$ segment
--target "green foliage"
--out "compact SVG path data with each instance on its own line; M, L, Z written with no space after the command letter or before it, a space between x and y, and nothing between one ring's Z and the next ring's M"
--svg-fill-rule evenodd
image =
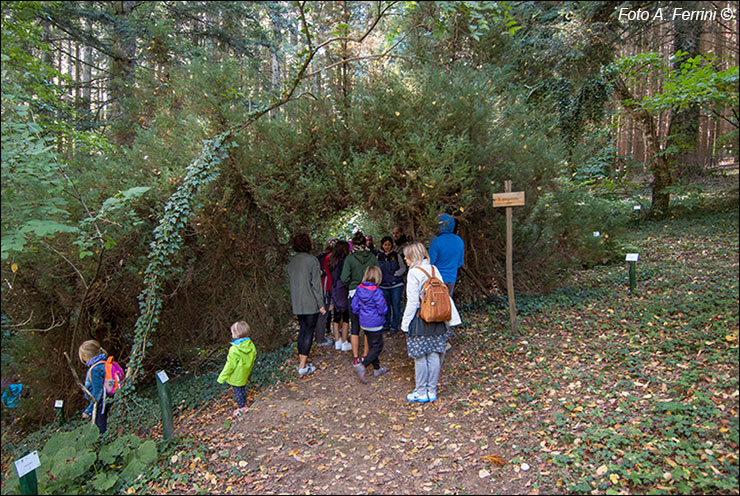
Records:
M33 117L27 106L19 101L16 95L6 93L4 88L2 96L3 113L2 128L2 173L3 177L2 200L2 260L7 259L11 252L23 251L29 237L45 238L60 232L78 232L78 228L70 223L67 201L63 197L64 181L59 175L56 159L52 151L54 141L48 137L41 136L42 128L33 121Z
M628 206L620 202L605 200L571 187L566 187L558 191L542 195L532 214L532 224L521 229L525 232L532 230L542 229L546 232L535 231L528 235L556 245L543 249L549 252L556 252L561 264L567 264L568 259L580 265L591 266L597 264L604 264L616 259L623 253L619 239L625 228L629 214ZM533 249L542 249L535 241ZM599 236L594 236L594 232L598 232Z
M686 59L686 52L679 52L674 56L682 62L677 70L674 59L667 60L658 52L646 52L637 55L621 57L605 69L607 73L618 72L630 81L647 76L658 76L664 81L660 91L642 98L639 103L641 107L654 112L658 112L669 109L679 111L693 105L700 105L706 108L714 108L720 110L726 108L736 108L738 104L738 66L732 66L722 72L714 68L714 61L710 56L701 55ZM735 122L735 128L739 123Z
M131 481L153 464L158 458L157 446L152 440L143 441L137 436L129 435L120 437L108 444L104 444L95 425L88 422L71 431L62 431L52 436L45 444L39 455L41 466L37 470L40 494L105 494L121 488L124 483ZM18 479L16 474L9 483L8 487L11 493L17 492Z

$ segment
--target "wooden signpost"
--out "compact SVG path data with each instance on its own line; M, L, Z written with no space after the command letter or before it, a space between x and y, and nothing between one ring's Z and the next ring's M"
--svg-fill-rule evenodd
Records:
M506 207L506 261L507 291L509 306L512 333L517 333L516 309L513 284L513 260L512 221L512 212L511 207L518 206L523 206L525 203L525 196L523 191L519 192L511 192L511 180L505 180L505 193L493 194L493 207Z

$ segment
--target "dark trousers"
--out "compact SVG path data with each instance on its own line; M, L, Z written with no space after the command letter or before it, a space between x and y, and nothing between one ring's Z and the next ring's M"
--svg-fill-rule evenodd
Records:
M243 408L246 404L246 386L232 386L234 394L237 404L238 408Z
M308 355L310 351L313 340L314 331L319 313L311 314L298 315L299 325L299 332L297 346L299 355Z
M456 283L445 283L446 287L447 286L450 298L453 298L454 289ZM446 334L445 332L445 337L448 342L454 335L454 334L451 329L452 328L448 328Z
M376 370L380 368L379 356L383 349L383 335L382 331L369 332L365 330L365 336L367 337L369 349L365 358L362 362L363 366L368 367L371 363Z
M315 333L314 342L319 343L326 341L325 335L331 328L331 313L329 309L331 301L331 292L326 292L324 295L324 307L327 311L323 314L319 314L315 328Z
M382 288L382 290L387 306L386 318L384 327L387 329L398 330L400 325L402 315L401 314L401 296L403 292L403 286L399 286L392 288Z
M348 298L348 307L350 315L350 334L359 336L360 332L359 315L354 313L351 306L352 298Z
M457 283L445 283L445 284L448 289L449 294L450 298L453 298L454 291L455 285Z
M109 405L106 402L107 398L105 398L106 392L104 391L98 404L98 408L96 416L95 423L98 428L101 435L105 433L107 429L107 419L108 409Z

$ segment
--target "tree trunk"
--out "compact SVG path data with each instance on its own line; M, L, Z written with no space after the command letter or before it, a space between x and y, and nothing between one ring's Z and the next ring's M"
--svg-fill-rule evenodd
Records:
M91 99L92 95L91 91L92 77L93 53L92 47L88 44L83 44L83 52L82 79L82 86L80 106L86 113L90 111L91 105ZM91 33L93 32L92 21L87 18L86 22L87 30ZM92 2L86 2L86 5L92 4Z
M649 216L659 218L663 218L669 214L670 194L667 190L673 183L673 176L671 172L671 164L660 145L660 140L654 116L636 104L634 98L621 77L617 76L612 81L619 102L631 116L635 124L643 133L648 165L653 176L652 189L652 198Z
M681 110L673 115L668 130L668 146L675 147L677 151L673 157L677 166L676 170L679 176L684 176L701 173L698 161L697 151L700 123L700 110L698 105L690 105L689 107ZM699 49L699 44L702 31L702 21L695 19L684 20L680 17L672 21L674 36L673 53L674 57L673 68L678 73L683 62L700 54ZM684 1L682 2L675 2L677 6L689 11L699 11L699 2L693 1ZM679 51L688 53L683 57L676 57Z
M111 118L115 123L112 129L112 137L114 142L120 145L129 146L133 143L134 134L133 117L127 108L126 101L132 94L134 86L136 42L136 37L124 28L126 27L113 29L112 42L113 49L116 54L111 61L110 97L111 107ZM120 18L119 22L121 26L125 26L128 17L139 2L133 1L122 1L113 3L116 16Z

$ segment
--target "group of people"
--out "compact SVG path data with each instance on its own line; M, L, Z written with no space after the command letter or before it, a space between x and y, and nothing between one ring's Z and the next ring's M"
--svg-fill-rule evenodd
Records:
M380 364L384 331L391 335L401 330L406 334L408 356L415 361L415 389L407 395L407 401L423 403L436 401L438 378L451 335L451 328L462 323L452 298L458 272L464 261L464 242L454 233L455 221L448 213L438 215L438 232L427 250L422 243L409 240L399 226L393 229L393 237L382 237L379 250L374 245L372 237L356 231L350 242L330 239L319 258L311 254L315 245L307 233L297 233L291 239L294 254L287 267L289 279L292 311L299 321L297 374L302 377L317 370L308 360L315 333L320 345L334 345L336 350L352 351L352 364L360 382L367 383L366 372L371 365L376 378L389 370ZM237 321L230 328L232 340L226 363L216 382L231 384L237 405L234 416L246 412L246 384L256 359L256 349L249 336L251 327L244 321ZM79 347L79 358L88 368L85 385L94 399L83 413L84 418L91 416L95 407L95 422L103 434L107 426L107 411L104 392L105 368L96 366L105 361L107 354L97 341L89 340ZM450 320L445 322L426 322L419 315L422 288L429 277L437 277L447 285L452 312ZM328 323L334 339L324 338ZM360 337L363 333L364 354L360 355ZM401 306L404 286L406 302L402 313Z
M410 401L427 402L437 400L436 388L442 362L452 334L450 329L461 322L452 298L458 272L464 261L464 245L462 239L454 233L455 221L448 213L438 215L439 229L428 250L422 243L409 241L399 226L393 230L393 237L382 237L379 250L374 246L372 237L357 231L350 241L329 240L318 258L311 255L313 244L307 233L298 233L291 238L295 254L288 265L292 308L299 321L298 346L299 362L297 372L299 376L310 374L317 368L307 360L315 336L319 346L333 345L337 351L352 351L352 364L360 381L366 383L366 369L372 366L375 377L384 374L388 369L380 364L384 331L391 335L401 329L407 336L408 355L415 360L416 389L406 397ZM443 280L448 289L453 317L445 323L426 323L418 315L422 289L430 274ZM404 286L406 298L405 309L400 311ZM333 337L325 338L329 323Z

